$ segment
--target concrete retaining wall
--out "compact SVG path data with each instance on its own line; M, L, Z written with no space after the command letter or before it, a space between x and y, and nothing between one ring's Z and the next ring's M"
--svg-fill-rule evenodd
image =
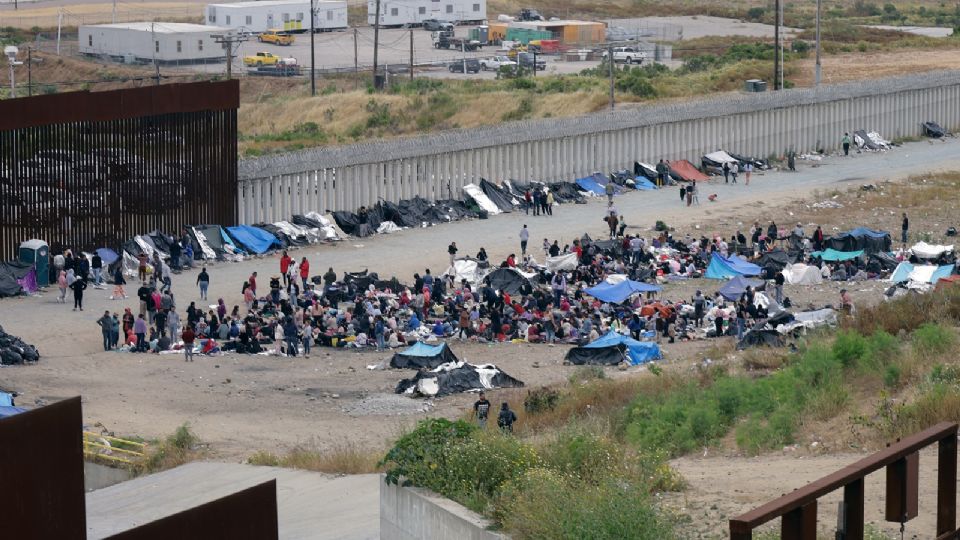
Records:
M759 94L738 94L682 103L659 104L581 117L510 123L404 139L313 149L240 161L239 218L241 223L271 222L289 219L292 214L355 209L381 200L396 201L418 195L430 199L461 198L461 186L486 178L497 182L508 179L546 181L570 181L596 172L631 168L635 159L654 164L660 159L687 159L699 165L700 155L719 149L760 157L794 148L801 152L837 148L843 133L861 129L876 131L888 139L921 135L921 122L933 120L948 128L960 127L960 71L952 71Z
M485 519L464 507L440 496L428 490L387 485L381 474L380 491L380 540L508 540L509 537L486 530L489 524Z
M129 470L125 469L109 467L105 465L84 461L84 477L85 491L89 492L111 486L131 479L134 475Z

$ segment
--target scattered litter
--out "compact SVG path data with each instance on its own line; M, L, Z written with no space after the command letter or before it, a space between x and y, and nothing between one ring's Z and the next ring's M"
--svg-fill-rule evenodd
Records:
M842 208L845 206L838 202L831 200L827 200L812 204L811 207L819 209L834 208Z

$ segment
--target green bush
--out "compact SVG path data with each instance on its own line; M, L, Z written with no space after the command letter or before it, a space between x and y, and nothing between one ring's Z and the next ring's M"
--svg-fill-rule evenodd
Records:
M482 432L478 431L468 438L450 447L448 453L449 459L444 467L435 469L435 476L441 480L443 486L432 488L437 492L453 497L479 513L485 511L492 498L504 483L523 474L528 470L540 465L541 461L534 448L514 437L496 431Z
M444 478L442 474L448 465L450 458L450 450L456 444L464 441L478 428L474 425L461 420L454 422L440 418L421 421L413 431L402 436L388 452L377 466L386 467L386 479L388 483L396 484L403 478L403 485L415 485L431 489L444 494Z
M867 345L866 350L861 360L861 366L871 371L877 372L881 372L885 366L893 362L900 353L900 342L896 337L882 330L876 330L867 340Z
M560 393L556 390L548 387L544 387L528 391L524 401L524 410L528 413L533 414L548 411L555 409L560 398Z
M542 449L541 454L546 467L562 473L574 475L582 481L589 483L597 483L613 472L621 470L624 462L624 456L620 445L610 438L592 433L582 428L568 427Z
M603 379L607 377L602 366L594 365L578 366L568 378L569 383L573 385L598 379Z
M754 7L747 10L746 19L752 21L761 22L766 12L766 7Z
M867 340L861 335L855 331L839 331L834 342L832 349L834 357L841 362L844 368L854 367L866 354L868 349Z
M895 388L899 386L901 381L902 371L900 367L896 365L890 365L885 368L883 375L884 385L890 388Z
M915 351L921 354L928 355L941 354L950 350L954 347L956 340L956 336L953 331L946 327L936 323L925 323L914 331L912 337L912 344Z

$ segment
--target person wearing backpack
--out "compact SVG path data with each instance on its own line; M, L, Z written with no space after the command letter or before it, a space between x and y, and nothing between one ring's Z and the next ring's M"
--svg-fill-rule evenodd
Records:
M498 427L500 427L502 431L512 433L513 430L512 425L516 422L517 418L516 414L510 409L507 402L503 402L501 408L497 421Z

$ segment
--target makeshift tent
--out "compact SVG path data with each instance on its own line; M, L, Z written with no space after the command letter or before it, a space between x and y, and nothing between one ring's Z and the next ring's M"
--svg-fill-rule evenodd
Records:
M332 212L332 216L339 228L349 235L356 237L366 237L371 235L376 231L368 223L362 222L358 215L351 212L341 211Z
M462 362L450 362L439 366L429 371L421 370L413 378L401 380L394 391L398 394L406 394L416 396L441 396L460 392L498 388L508 388L523 387L524 383L510 376L492 364L474 365Z
M618 304L623 302L633 295L639 293L660 291L661 287L640 282L628 280L626 280L613 284L602 282L593 287L585 289L586 293L603 302L613 303Z
M305 245L315 243L320 240L320 231L316 229L312 229L304 226L293 224L287 221L279 221L272 224L277 228L282 231L297 245Z
M892 241L889 233L881 231L876 231L866 228L860 227L825 239L825 248L838 251L849 252L861 250L868 254L883 252L889 252Z
M582 193L582 192L577 189L574 183L570 182L556 182L548 185L549 189L553 193L555 198L558 202L565 203L569 202L580 203L586 202Z
M545 263L547 270L552 273L559 271L572 271L576 269L578 264L575 252L554 257L547 257Z
M14 365L21 364L25 362L34 362L38 361L40 357L39 353L35 347L26 343L19 338L15 336L8 334L0 326L0 364L7 365Z
M641 176L637 176L634 180L634 185L635 189L644 191L655 190L657 189L656 185L652 182L646 178Z
M864 250L850 251L839 251L829 248L822 251L817 251L811 252L810 256L813 258L820 258L824 261L828 261L833 262L851 260L859 257L864 254Z
M488 198L503 212L510 212L513 210L514 206L512 197L495 185L485 179L481 179L479 187Z
M877 273L894 270L899 263L899 262L893 255L888 253L879 252L869 255L867 269L870 271Z
M922 126L924 135L933 138L942 138L947 134L945 129L935 122L931 121L923 122Z
M717 291L726 299L730 301L737 301L746 291L747 287L751 287L756 290L758 288L764 286L765 282L757 279L751 279L740 276L735 276Z
M902 262L896 269L889 280L894 283L899 283L908 282L918 284L936 284L938 280L949 276L953 273L955 266L951 265L936 266L932 265L913 265L908 262Z
M732 152L726 152L732 157L737 160L743 165L751 162L756 170L761 170L770 169L769 163L766 159L750 157Z
M459 361L450 348L444 343L437 345L430 345L419 342L401 352L394 353L390 361L390 367L397 369L418 369L427 368L432 369L446 363Z
M567 353L565 360L575 365L591 364L596 365L616 365L624 361L633 365L637 365L663 358L659 346L653 342L641 342L611 330L607 334L584 346L570 349Z
M100 256L102 261L105 266L108 266L118 261L120 257L114 250L107 248L99 248L94 251Z
M576 183L582 190L597 196L601 196L606 194L605 188L605 184L600 182L600 180L605 180L601 174L597 173L590 176L582 178L576 180ZM614 194L621 194L623 189L615 185Z
M475 284L481 280L484 271L480 269L478 261L471 259L457 259L452 266L448 268L445 274L453 277L456 284L464 280L471 284Z
M701 157L701 165L703 170L715 174L723 174L723 164L739 164L738 160L721 150L718 151L707 154Z
M737 349L741 350L753 346L759 346L782 347L785 343L784 337L774 329L768 328L765 324L761 324L756 327L748 330L737 344Z
M508 293L513 296L519 293L521 289L525 284L530 285L529 276L524 274L513 268L498 268L487 275L484 279L493 289Z
M878 151L890 149L890 143L884 139L876 132L867 132L864 130L856 130L854 133L854 142L860 150L873 151Z
M24 412L28 409L23 408L10 406L0 406L0 418L3 418Z
M472 199L480 209L485 211L490 215L496 215L502 213L502 210L491 200L485 195L481 188L476 185L471 183L466 185L462 188L468 198Z
M226 229L233 239L247 251L251 253L262 254L272 249L281 247L280 241L272 234L262 229L246 225L237 225L239 226L227 227Z
M25 292L14 276L8 273L0 273L0 298L15 296L22 294Z
M637 177L644 177L649 180L653 180L657 179L658 175L655 166L647 164L642 162L636 161L634 164L634 175Z
M285 233L282 229L273 224L260 223L253 225L254 227L263 230L277 238L281 245L281 248L284 249L293 246L301 245L301 240L299 239L292 238ZM302 244L306 244L306 240L303 240Z
M792 285L814 285L822 283L823 279L819 268L801 263L786 266L782 271L786 282Z
M939 245L929 244L921 241L910 248L909 252L914 256L920 259L936 259L942 255L954 251L954 245Z
M676 160L667 162L670 168L671 174L681 180L694 182L703 181L708 181L709 177L698 170L696 168L693 164L686 160Z
M309 212L303 215L293 215L292 220L293 224L316 230L319 240L332 241L340 240L341 232L337 228L335 220L330 216L325 216L315 212Z
M9 262L0 263L0 276L9 276L24 293L32 293L37 292L38 288L35 266L29 263L14 261ZM0 283L0 297L9 296L20 293L20 291L9 294L2 289L3 285ZM12 284L7 286L12 289Z
M705 278L716 279L724 279L739 276L758 276L761 272L761 268L754 264L748 262L735 255L724 257L717 253L713 253L708 267L705 274Z
M762 254L758 262L760 267L764 269L773 269L775 272L781 270L791 262L790 257L783 249L778 248Z

